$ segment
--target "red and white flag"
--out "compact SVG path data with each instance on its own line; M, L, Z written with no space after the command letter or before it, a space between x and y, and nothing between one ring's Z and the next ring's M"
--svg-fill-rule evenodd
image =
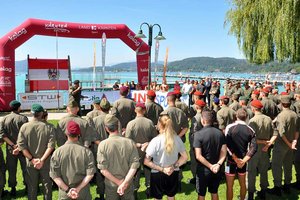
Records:
M30 91L51 90L68 90L69 86L69 60L67 59L32 59L28 58L28 76L30 87Z

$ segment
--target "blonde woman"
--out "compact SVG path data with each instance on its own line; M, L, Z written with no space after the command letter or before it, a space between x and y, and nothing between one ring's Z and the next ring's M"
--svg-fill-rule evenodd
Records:
M158 121L158 127L160 134L156 137L152 139L147 148L146 153L144 164L151 168L151 173L150 186L151 196L157 199L162 199L163 195L167 195L168 200L174 200L178 189L178 183L179 167L183 165L187 160L187 155L184 144L173 128L171 118L167 115L162 115ZM178 158L178 154L180 154L179 160Z

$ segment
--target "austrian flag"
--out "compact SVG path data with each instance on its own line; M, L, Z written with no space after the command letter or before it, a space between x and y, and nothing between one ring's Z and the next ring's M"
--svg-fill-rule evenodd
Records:
M69 86L69 60L67 59L32 59L28 58L28 76L30 87L30 91L51 90L68 90Z

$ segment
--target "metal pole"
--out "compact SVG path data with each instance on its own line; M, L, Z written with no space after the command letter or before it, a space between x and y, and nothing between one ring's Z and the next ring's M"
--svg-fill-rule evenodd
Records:
M151 58L152 42L153 27L150 23L150 25L148 25L149 33L148 43L149 47L149 56L148 71L148 86L150 90L151 80Z
M60 88L59 81L59 76L60 78L58 63L58 30L56 30L56 63L57 67L56 65L57 71L57 76L58 74L57 79L57 92L58 106L58 110L60 109L59 106L60 103L59 98L60 100L59 93L59 86Z

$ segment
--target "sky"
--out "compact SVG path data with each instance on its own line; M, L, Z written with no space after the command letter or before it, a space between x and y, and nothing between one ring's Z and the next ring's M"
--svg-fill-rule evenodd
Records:
M158 60L164 61L167 47L169 51L168 61L175 61L190 57L198 57L202 56L217 57L224 57L245 58L237 46L236 38L228 34L229 27L224 27L225 16L229 6L229 0L150 0L148 1L124 0L30 0L1 0L0 31L0 38L6 34L29 18L34 18L67 22L107 24L125 24L133 31L137 33L141 23L146 22L150 24L159 24L166 40L160 41L159 55ZM69 54L72 68L79 68L92 66L94 62L94 43L96 43L96 64L101 66L101 39L59 38L43 36L35 36L16 49L16 60L26 60L29 53L30 57L47 58L66 58ZM105 62L109 65L136 60L135 52L133 51L119 39L108 39L107 44ZM153 32L153 38L157 35L159 31L158 27L154 27ZM148 29L143 27L144 34L148 37ZM154 44L152 50L152 62L154 59ZM148 42L147 38L143 41Z

